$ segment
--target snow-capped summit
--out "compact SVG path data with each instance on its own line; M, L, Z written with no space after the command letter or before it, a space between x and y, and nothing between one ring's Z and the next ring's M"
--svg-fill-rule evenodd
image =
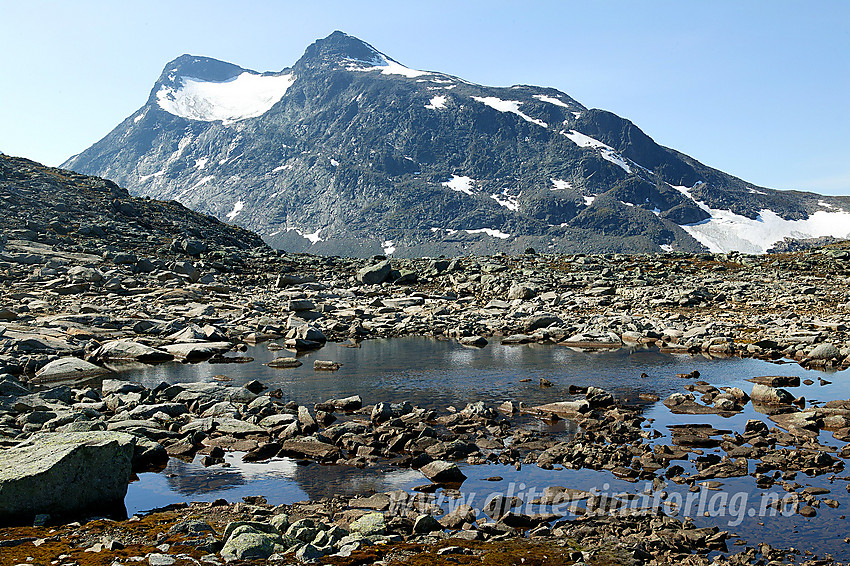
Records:
M139 195L176 199L188 206L259 232L271 244L288 250L349 255L434 255L526 250L576 252L765 251L784 239L850 235L850 199L758 187L705 165L677 151L659 145L633 123L610 112L588 108L556 89L526 85L500 88L477 85L443 73L410 68L355 37L338 31L313 43L293 66L265 74L205 57L184 55L167 64L146 104L95 145L67 161L64 167L109 178Z

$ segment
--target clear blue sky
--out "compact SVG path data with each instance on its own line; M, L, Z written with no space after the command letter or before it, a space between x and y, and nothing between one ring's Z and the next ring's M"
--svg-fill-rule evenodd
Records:
M95 142L144 103L154 82L167 62L183 53L210 56L260 71L279 70L293 64L311 42L338 29L358 37L411 68L444 71L485 85L531 84L558 88L588 107L604 108L631 120L661 144L678 149L707 164L763 186L850 195L850 0L793 1L773 0L659 1L609 0L503 2L466 0L417 2L341 1L92 1L0 0L0 151L56 165Z

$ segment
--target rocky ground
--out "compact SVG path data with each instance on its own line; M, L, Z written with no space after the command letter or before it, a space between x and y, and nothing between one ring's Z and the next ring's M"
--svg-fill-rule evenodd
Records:
M483 519L463 512L435 516L428 487L413 497L397 492L271 508L260 497L238 504L195 505L128 520L69 524L39 480L25 462L53 460L43 471L101 462L93 477L119 477L160 465L169 457L204 456L205 465L220 465L225 451L238 450L256 462L280 455L338 465L369 466L377 463L418 469L437 486L452 486L463 479L456 461L609 470L619 478L651 481L658 491L670 483L696 488L717 478L753 475L759 487L781 486L793 498L793 510L808 517L839 503L827 494L794 483L796 474L840 474L849 451L819 444L818 432L828 430L838 442L850 442L850 401L811 403L786 391L795 384L779 378L757 378L751 390L714 387L693 374L683 374L683 392L664 400L672 412L683 414L735 414L751 403L770 420L752 420L740 431L694 425L678 426L662 439L642 415L642 404L621 402L602 390L574 388L567 399L537 407L513 401L494 408L478 403L445 412L354 397L298 406L257 382L234 388L225 382L144 387L114 379L111 372L123 364L205 360L225 364L246 361L245 345L278 338L289 351L280 353L276 366L299 364L296 353L321 348L326 341L421 335L454 339L475 348L495 339L507 343L552 343L575 348L639 347L710 356L743 356L794 362L808 368L838 369L850 366L848 327L850 246L843 243L778 255L557 256L531 253L488 257L362 260L279 254L251 235L169 203L133 199L110 183L3 158L0 258L0 441L5 469L0 475L0 518L11 527L0 530L0 564L108 564L146 559L150 565L251 559L337 563L525 563L707 563L761 564L810 558L757 545L716 558L708 553L725 549L728 532L701 529L654 508L597 516L594 495L556 488L540 496L545 510L531 514L514 509L518 502L502 501ZM536 432L523 424L534 418L573 420L579 432L567 438ZM123 498L120 485L99 484L92 498L73 502L78 511ZM550 507L566 502L571 505L559 514ZM721 448L723 455L705 454L705 448ZM675 462L688 460L693 473Z

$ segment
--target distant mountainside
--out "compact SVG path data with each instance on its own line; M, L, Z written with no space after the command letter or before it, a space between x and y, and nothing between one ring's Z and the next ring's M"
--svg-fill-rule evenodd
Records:
M410 69L358 39L338 31L311 45L293 66L280 72L260 73L209 58L184 55L169 63L152 89L147 103L101 140L62 165L75 171L109 178L140 196L177 200L191 208L258 232L271 245L291 251L362 256L374 254L417 255L516 252L532 246L539 251L582 252L741 251L759 254L785 238L847 237L850 232L850 198L758 187L707 166L680 152L659 145L631 122L607 111L587 108L557 89L520 85L504 88L480 86L443 73Z
M128 192L111 181L66 170L51 168L29 160L0 154L0 253L8 240L35 241L59 251L110 254L139 252L144 258L162 250L170 254L194 256L216 250L220 259L225 258L228 247L234 251L267 247L259 236L240 227L228 225L214 218L193 211L174 201L164 202L132 197Z

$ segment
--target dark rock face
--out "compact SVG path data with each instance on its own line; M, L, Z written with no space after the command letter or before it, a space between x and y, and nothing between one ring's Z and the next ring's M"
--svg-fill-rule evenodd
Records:
M266 246L258 236L244 229L226 224L214 218L193 212L176 201L158 201L131 197L127 190L108 180L44 166L29 160L0 155L0 221L4 236L10 240L36 241L70 253L95 251L117 257L124 263L135 263L137 259L124 252L135 249L148 255L160 248L173 250L193 256L210 247L244 250ZM83 284L92 278L80 273L79 279Z
M270 245L287 250L363 257L383 253L407 256L520 252L526 248L562 252L658 252L664 249L698 252L705 249L682 225L693 225L711 217L703 207L728 210L753 220L766 208L786 219L802 219L823 206L846 207L846 199L757 188L655 142L631 122L609 112L587 108L555 89L521 85L503 89L476 85L442 73L409 70L355 37L337 31L310 46L292 68L262 74L208 58L184 55L169 63L152 89L147 103L100 141L64 164L77 171L108 177L138 195L177 200L194 209L259 232ZM265 106L247 102L234 114L218 114L216 92L249 80L276 93Z

